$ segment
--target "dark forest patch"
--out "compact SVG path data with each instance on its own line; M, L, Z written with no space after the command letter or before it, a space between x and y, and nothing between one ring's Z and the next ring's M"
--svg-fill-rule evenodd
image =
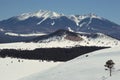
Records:
M101 49L108 48L106 47L97 47L94 46L90 47L81 47L67 48L41 48L33 50L29 51L31 50L22 50L8 49L4 49L0 51L0 57L4 58L7 57L15 58L28 59L40 60L55 61L67 61L79 56L87 53L90 52Z

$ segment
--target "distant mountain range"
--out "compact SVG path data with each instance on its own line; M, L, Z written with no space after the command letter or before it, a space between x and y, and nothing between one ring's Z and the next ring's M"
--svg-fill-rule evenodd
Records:
M119 25L104 18L98 16L94 14L80 15L68 15L60 14L55 12L49 11L40 10L40 11L33 13L25 13L18 16L15 16L5 20L0 21L0 43L9 42L24 42L22 41L30 40L36 37L37 36L53 33L54 32L61 29L68 30L72 32L79 33L92 33L98 34L96 33L101 33L116 39L120 40L120 25Z
M68 15L60 14L55 12L49 11L40 10L40 11L33 13L25 13L18 16L15 16L5 20L0 21L0 32L7 32L19 34L23 34L40 33L44 33L46 34L51 33L57 30L62 29L71 30L77 32L81 32L98 33L102 33L110 36L117 39L120 39L120 25L119 25L104 18L98 16L94 14L82 15Z

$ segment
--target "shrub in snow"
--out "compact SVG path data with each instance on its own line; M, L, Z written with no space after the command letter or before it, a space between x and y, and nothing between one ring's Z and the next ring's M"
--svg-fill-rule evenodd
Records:
M20 62L20 60L17 61Z

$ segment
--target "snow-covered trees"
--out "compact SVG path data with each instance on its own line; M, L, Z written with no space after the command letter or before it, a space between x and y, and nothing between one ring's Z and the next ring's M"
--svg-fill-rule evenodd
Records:
M115 64L112 60L108 60L104 66L108 68L110 72L110 76L112 76L112 70Z

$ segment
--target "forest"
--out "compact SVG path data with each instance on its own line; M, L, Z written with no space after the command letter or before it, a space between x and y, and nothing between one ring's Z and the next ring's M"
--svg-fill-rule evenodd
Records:
M7 57L15 58L26 59L42 60L51 61L56 61L54 62L58 61L62 61L61 62L70 60L81 55L97 50L107 48L109 47L99 47L91 46L87 47L85 46L81 46L81 47L65 48L40 48L33 50L20 50L10 49L6 49L0 50L0 57L4 58ZM85 56L88 57L88 54Z

